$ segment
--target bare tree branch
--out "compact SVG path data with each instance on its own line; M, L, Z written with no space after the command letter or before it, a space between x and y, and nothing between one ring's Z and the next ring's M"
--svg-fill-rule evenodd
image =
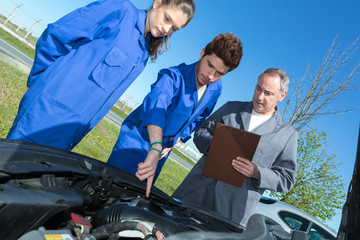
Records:
M304 75L295 85L293 92L286 97L286 104L283 116L288 118L289 123L296 127L298 130L308 125L311 120L315 119L321 115L327 115L338 114L352 111L355 108L336 110L329 110L329 104L334 100L336 96L340 95L348 91L360 89L360 84L355 80L359 78L360 62L350 65L352 60L357 56L359 37L339 54L339 48L336 43L337 37L335 37L329 49L326 53L322 62L318 70L312 75L310 69L310 64L307 65L306 73ZM351 69L341 78L338 76L339 72L343 72L344 68Z

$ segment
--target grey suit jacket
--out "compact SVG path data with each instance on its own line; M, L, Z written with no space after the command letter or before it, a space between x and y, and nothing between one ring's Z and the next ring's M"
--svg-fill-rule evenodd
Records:
M269 119L265 122L257 127L251 132L262 135L252 161L259 167L260 176L258 180L251 178L246 178L241 188L231 185L225 183L202 175L202 170L206 159L206 155L211 142L215 127L218 122L244 130L248 130L252 108L252 102L227 102L209 117L195 133L194 142L199 150L204 154L188 175L177 189L172 196L186 203L217 212L221 215L234 221L245 227L247 222L263 193L266 189L274 191L289 191L294 183L296 171L297 133L292 126L283 120L278 111Z

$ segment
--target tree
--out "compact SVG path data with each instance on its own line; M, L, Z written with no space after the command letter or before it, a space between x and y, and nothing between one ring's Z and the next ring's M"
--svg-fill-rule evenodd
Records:
M292 93L286 96L286 106L282 115L287 117L289 123L294 126L298 131L307 126L311 121L321 116L337 114L347 112L354 109L348 109L330 110L329 105L331 103L335 100L337 96L343 94L348 91L359 89L360 87L359 83L357 82L360 66L360 62L356 55L359 48L358 44L359 38L341 52L339 52L339 46L337 46L335 38L325 56L322 63L317 71L313 74L311 74L310 64L308 66L306 72L302 79L296 83L293 80L294 86ZM354 63L352 60L359 61Z
M297 207L322 220L331 220L334 215L336 210L341 208L345 199L343 178L337 173L343 162L337 161L336 156L328 154L328 150L326 142L326 134L312 129L310 123L314 120L325 115L332 115L351 111L352 109L334 109L332 105L337 96L349 91L359 89L359 85L358 76L360 68L360 63L357 57L358 43L359 37L349 46L342 51L340 51L335 38L325 56L322 63L318 69L313 75L311 71L309 64L305 74L298 82L294 83L294 87L292 93L288 93L284 110L283 115L299 132L297 164L297 175L294 186L288 193L280 193L270 192L271 196Z
M297 174L294 186L289 192L285 193L271 192L270 196L278 199L305 211L314 216L322 220L330 220L335 214L335 210L341 208L346 195L343 190L344 188L344 184L341 176L337 174L342 163L337 163L335 155L328 155L327 150L326 134L324 132L317 134L315 130L309 130L299 136L298 143Z

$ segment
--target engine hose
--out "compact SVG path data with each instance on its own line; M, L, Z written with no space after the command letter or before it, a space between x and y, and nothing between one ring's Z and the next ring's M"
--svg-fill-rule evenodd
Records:
M92 231L91 235L97 239L110 239L108 240L114 239L118 239L119 235L119 232L126 230L133 230L141 232L144 236L144 240L147 239L158 239L155 233L152 232L141 223L136 221L125 221L121 222L114 222L105 224L97 228Z
M138 223L134 221L125 221L121 222L113 222L105 224L99 227L94 229L91 231L91 235L97 239L98 240L104 239L108 239L111 234L120 232L126 230L139 230L137 227Z
M102 226L103 224L126 221L148 222L154 224L160 232L166 236L168 236L176 232L177 227L180 225L173 220L167 217L160 216L156 214L140 208L129 206L125 204L113 204L113 205L96 213L93 217L93 221L92 222L93 226Z

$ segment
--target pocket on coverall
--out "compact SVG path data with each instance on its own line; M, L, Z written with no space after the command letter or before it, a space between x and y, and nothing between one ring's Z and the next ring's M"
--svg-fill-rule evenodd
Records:
M131 70L133 65L130 58L118 47L114 46L109 52L105 59L98 64L95 68L91 75L94 82L104 90L114 88L120 85L123 80L127 77Z
M59 148L63 149L70 145L78 133L84 126L81 122L80 116L78 112L66 105L58 101L52 97L46 94L41 94L36 101L29 104L26 111L18 123L18 130L25 137L35 143Z

